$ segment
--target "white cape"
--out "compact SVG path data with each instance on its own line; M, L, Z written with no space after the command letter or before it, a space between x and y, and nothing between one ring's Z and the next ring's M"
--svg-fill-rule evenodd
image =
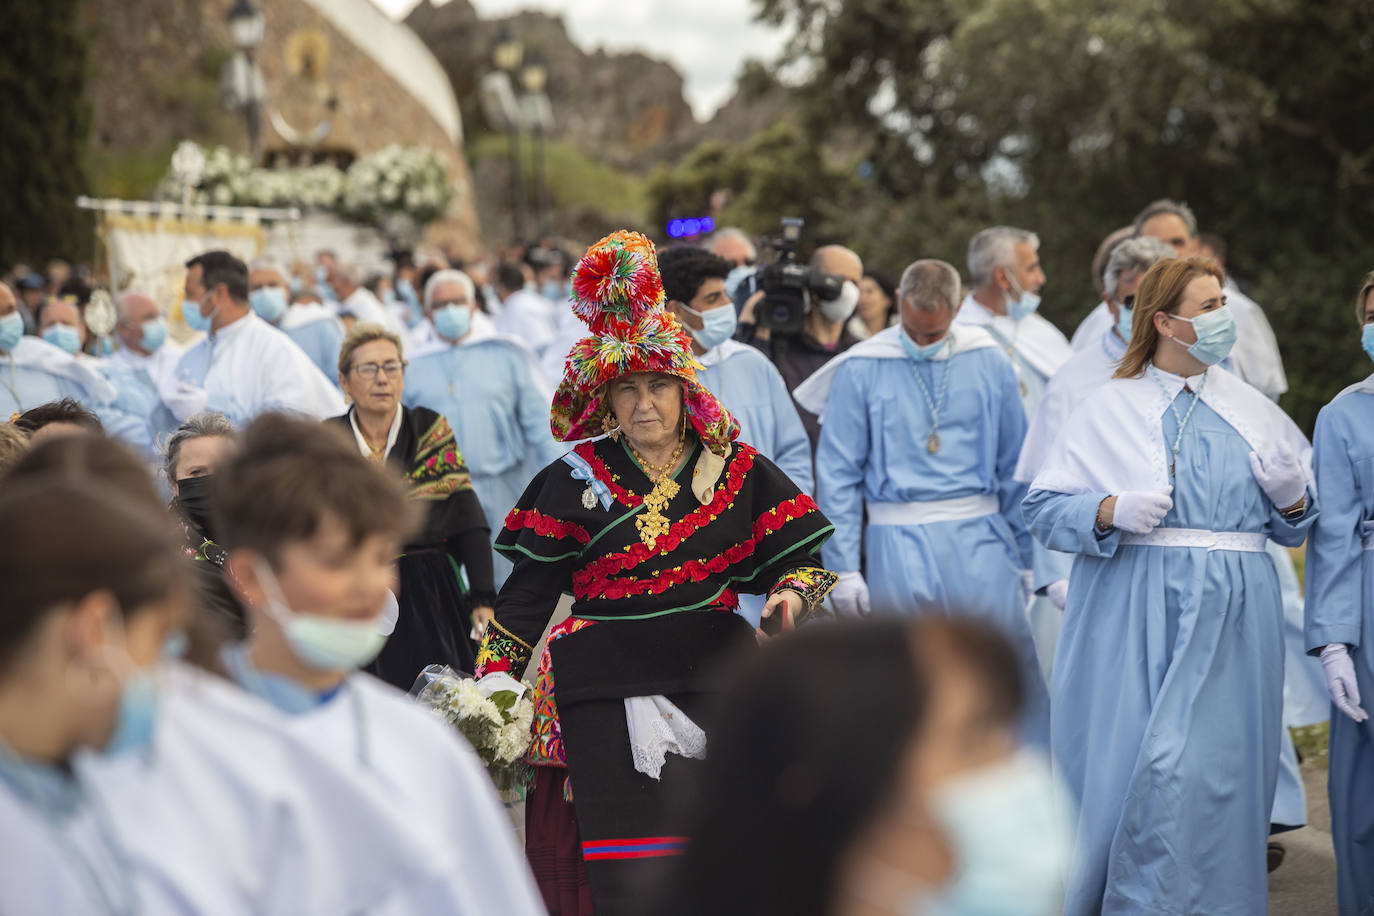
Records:
M799 405L817 416L823 422L826 408L837 370L845 361L857 357L880 359L908 359L899 336L905 332L900 325L894 325L852 346L826 363L793 391L793 397ZM956 324L951 326L949 335L952 345L939 351L932 359L938 362L969 351L986 348L996 348L1000 345L987 331L972 325L960 326Z
M1053 445L1041 469L1029 488L1066 493L1104 492L1114 494L1132 490L1162 490L1170 485L1162 418L1185 383L1185 378L1149 369L1141 378L1115 379L1080 404ZM1305 469L1309 486L1315 494L1315 482L1311 470L1311 444L1276 404L1226 370L1214 366L1207 370L1200 397L1245 439L1253 451L1263 455L1282 441L1287 442Z
M1027 364L1046 379L1051 378L1074 353L1065 336L1049 321L1036 312L1017 322L1005 315L995 315L970 294L964 300L955 319L959 323L982 327L1003 340L1005 346L1011 346Z
M81 386L97 406L113 403L117 396L117 389L95 367L97 363L79 360L58 347L32 335L25 335L11 353L15 366L39 369L51 375L66 379Z

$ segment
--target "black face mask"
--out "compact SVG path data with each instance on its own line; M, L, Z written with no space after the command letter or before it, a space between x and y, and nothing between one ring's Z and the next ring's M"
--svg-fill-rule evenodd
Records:
M178 479L177 484L178 494L176 500L178 507L188 520L199 529L203 536L210 540L214 540L212 532L209 508L209 492L213 479L213 474L199 477Z

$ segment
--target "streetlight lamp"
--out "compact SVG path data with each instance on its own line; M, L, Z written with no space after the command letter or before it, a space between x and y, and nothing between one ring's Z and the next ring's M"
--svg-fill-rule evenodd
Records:
M518 110L507 110L503 119L507 133L513 205L513 222L517 242L523 243L526 237L525 214L526 205L523 173L519 148L520 115ZM506 84L505 93L511 93L512 77L520 68L524 55L523 45L508 24L502 24L495 38L491 50L492 61L495 68L504 78Z
M550 233L551 205L546 172L547 164L546 137L553 127L553 118L550 100L544 90L547 83L548 72L542 55L536 51L527 55L521 74L521 82L525 91L521 104L523 121L534 135L535 155L534 159L537 219L540 235L545 236Z
M221 78L221 87L228 107L242 110L246 120L252 158L256 166L260 155L260 110L265 94L262 75L254 59L254 53L261 46L265 31L265 17L261 9L248 0L237 0L227 14L228 28L237 51L226 63Z

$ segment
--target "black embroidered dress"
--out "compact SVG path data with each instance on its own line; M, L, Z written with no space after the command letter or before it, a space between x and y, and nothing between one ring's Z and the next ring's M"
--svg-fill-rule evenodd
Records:
M519 679L562 594L573 595L572 617L552 630L537 682L534 764L567 767L581 845L599 915L632 911L636 873L683 847L665 818L666 801L699 762L670 754L658 781L633 767L626 715L626 698L663 695L698 723L712 691L712 666L731 651L755 643L753 628L734 612L738 592L765 594L789 587L803 596L806 614L824 597L836 578L818 563L820 547L834 529L813 501L770 461L746 443L732 442L722 464L689 432L688 458L674 476L680 488L664 510L670 529L649 547L634 525L653 484L620 441L608 438L582 443L536 476L509 515L495 545L516 564L498 599L496 615L478 656L478 675L506 670ZM527 847L542 887L549 893L536 851L540 842L531 820Z

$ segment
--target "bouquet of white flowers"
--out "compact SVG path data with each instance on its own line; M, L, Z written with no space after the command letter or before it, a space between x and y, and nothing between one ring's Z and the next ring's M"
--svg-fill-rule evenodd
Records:
M461 676L447 666L431 665L422 672L412 691L413 695L461 733L479 755L499 791L520 793L526 786L530 772L523 759L531 744L534 709L532 687L505 675L490 675L479 684L474 678Z

